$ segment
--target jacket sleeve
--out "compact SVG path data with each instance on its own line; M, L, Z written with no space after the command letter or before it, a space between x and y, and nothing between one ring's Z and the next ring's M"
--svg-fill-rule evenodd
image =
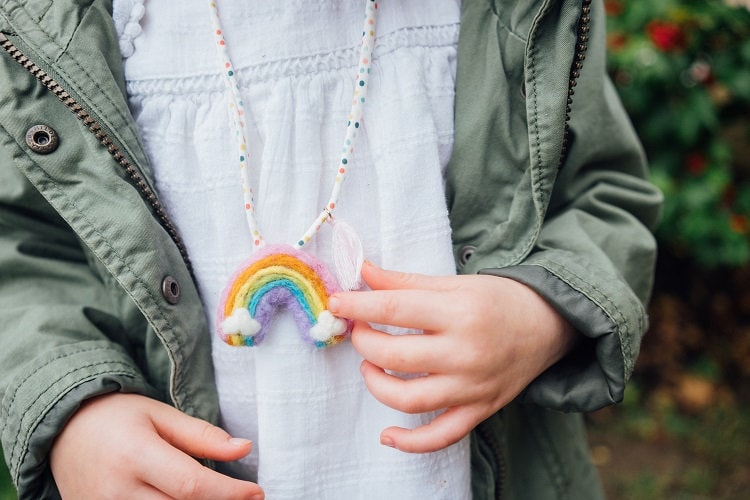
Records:
M569 155L556 182L547 216L532 252L518 265L500 269L486 269L479 272L512 278L533 288L573 325L583 335L574 351L535 380L524 393L523 400L566 411L590 411L622 400L626 383L633 371L642 337L648 327L646 307L650 295L656 255L656 245L650 230L657 222L662 198L657 189L646 181L645 159L608 80L601 72L599 77L581 82L577 93L581 94L570 123L575 138Z
M532 252L520 265L488 272L513 278L532 287L574 325L583 336L573 352L542 375L528 387L523 396L524 400L563 410L588 411L622 400L626 382L632 373L642 337L648 327L646 307L651 291L657 246L651 232L659 220L662 194L649 182L645 156L606 71L605 60L605 19L600 3L594 2L593 24L589 33L588 51L571 106L569 126L570 149L560 168L552 193L546 217Z
M125 329L118 318L116 301L87 262L86 254L78 239L16 167L8 152L17 147L7 133L0 127L0 344L0 396L2 400L0 411L2 446L8 466L21 498L53 498L58 496L48 465L47 455L55 437L83 400L106 392L125 391L154 395L155 391L148 384L122 345L127 345Z
M588 46L569 112L568 151L560 164L566 93L572 65L576 28L581 16L581 2L560 2L560 11L537 17L521 61L520 36L508 35L512 15L491 27L501 35L500 50L493 46L480 55L504 70L504 79L483 85L479 76L469 83L485 94L483 103L499 102L507 117L484 127L468 126L469 141L485 133L490 151L477 161L483 168L477 182L457 167L449 190L457 258L464 273L478 272L511 278L531 286L582 334L573 352L535 379L520 396L523 401L562 411L589 411L622 400L626 382L631 375L647 323L646 305L651 291L656 252L652 231L659 219L662 195L649 181L645 155L607 73L605 53L606 23L602 2L594 1L586 34ZM466 206L485 209L492 224L476 224ZM530 150L522 148L518 135L505 138L514 127L528 133ZM518 94L519 80L526 82L523 105ZM459 153L461 158L474 158L465 146ZM476 183L494 183L495 191L481 188ZM476 251L468 262L463 254L466 248Z

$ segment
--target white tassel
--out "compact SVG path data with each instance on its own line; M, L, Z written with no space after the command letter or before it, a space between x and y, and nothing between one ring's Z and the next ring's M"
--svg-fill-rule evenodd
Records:
M362 244L358 235L352 226L345 222L340 220L334 220L332 231L332 242L334 269L337 279L341 287L345 290L356 290L362 287L361 271L364 260L364 256Z

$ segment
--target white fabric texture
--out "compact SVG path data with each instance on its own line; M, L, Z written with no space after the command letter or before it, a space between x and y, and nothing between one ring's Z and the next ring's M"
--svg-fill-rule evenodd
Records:
M223 425L232 435L251 439L255 446L249 457L223 467L232 474L259 482L270 499L442 499L470 498L469 439L437 453L407 454L379 445L379 432L391 425L413 428L430 421L435 415L408 415L384 406L369 394L358 369L362 359L349 342L319 350L303 342L290 315L279 311L263 344L255 347L227 347L215 334L217 307L225 283L253 248L245 220L234 138L227 108L229 100L214 47L207 5L204 0L147 2L140 35L131 39L135 52L123 51L129 100L153 168L157 191L187 244L213 336L213 352ZM364 119L335 216L351 224L361 236L365 257L385 268L429 274L455 273L442 177L452 149L454 88L460 0L432 0L428 8L422 0L380 1L375 53ZM236 2L226 0L217 5L246 109L249 160L259 223L268 243L295 243L327 201L338 163L354 81L364 7L362 0L328 0L324 2L251 0ZM331 266L331 229L327 224L306 248Z

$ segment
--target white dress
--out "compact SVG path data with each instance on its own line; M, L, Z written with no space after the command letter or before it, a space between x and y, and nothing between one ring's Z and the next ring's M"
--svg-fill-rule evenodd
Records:
M379 445L379 433L391 424L411 428L429 422L435 415L407 415L382 405L368 393L358 369L362 359L349 342L319 350L303 342L290 315L279 311L263 343L255 347L229 347L213 333L213 353L223 426L234 436L251 438L255 448L247 458L223 467L233 475L258 481L270 499L458 499L470 497L469 440L432 454L407 454ZM354 226L362 239L366 258L386 268L428 274L454 274L443 177L452 147L455 72L460 0L381 0L373 65L364 119L335 215ZM206 0L115 0L113 17L120 36L130 103L153 168L157 191L185 241L193 263L199 289L213 330L221 293L231 275L253 249L245 219L236 152L228 110L229 96L221 77ZM364 5L363 0L328 0L321 2L294 0L224 0L217 4L246 110L250 169L260 227L268 243L295 243L328 200L337 166L352 92ZM325 226L305 249L327 263L331 262L330 227Z

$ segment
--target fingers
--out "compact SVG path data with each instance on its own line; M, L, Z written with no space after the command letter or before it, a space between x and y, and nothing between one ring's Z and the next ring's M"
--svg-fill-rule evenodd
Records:
M441 449L461 439L484 418L505 405L548 366L566 352L574 335L548 304L528 287L512 280L488 276L434 277L386 271L369 264L363 267L362 275L373 291L335 294L328 303L334 314L356 320L351 342L363 357L362 372L368 389L377 400L394 409L410 413L420 413L448 408L429 424L413 430L390 428L382 433L383 442L404 451L427 452ZM428 335L391 336L371 328L367 323L373 323L423 329ZM406 380L387 374L385 370L413 373L429 373L428 377Z
M458 369L456 357L451 356L450 344L443 337L427 335L392 335L373 329L365 322L357 321L352 332L352 342L356 350L367 360L380 367L394 371L414 373L442 373Z
M368 262L363 268L362 275L372 290L368 292L343 292L335 294L329 299L328 307L334 315L352 319L403 327L434 331L444 328L446 317L450 318L450 296L444 292L458 288L458 276L431 276L383 270Z
M150 485L172 498L178 498L187 500L208 498L221 499L244 498L251 499L260 499L264 498L262 489L256 484L231 478L214 471L203 466L181 451L171 446L165 441L155 437L144 450L138 463L142 467L138 475L145 483Z
M250 450L250 443L244 440L232 441L225 432L197 419L187 416L165 404L140 395L114 393L90 399L74 414L56 440L50 453L50 464L56 482L63 498L118 498L123 496L152 499L179 498L215 498L220 500L234 498L263 498L262 489L257 485L225 477L202 466L188 454L218 459L230 459L242 457Z
M390 407L406 413L415 414L438 410L463 404L472 400L472 391L467 389L461 381L455 377L443 375L433 375L405 380L387 373L382 369L364 360L361 367L365 383L369 391L377 400Z
M401 451L412 453L426 453L441 450L457 442L467 435L486 417L476 406L461 406L460 407L450 408L426 425L411 430L398 427L391 427L384 430L381 434L381 443L395 448Z
M446 317L449 313L450 304L444 292L429 290L381 290L379 291L351 292L337 293L330 297L328 303L329 310L336 316L358 320L407 328L420 329L428 331L435 331L444 329L446 325Z
M365 261L362 270L362 276L365 281L372 290L389 290L418 289L442 291L456 289L455 276L431 276L413 273L405 273L383 269L375 265L369 261Z
M414 453L426 453L441 450L457 442L467 435L485 416L477 410L478 405L471 405L477 398L468 391L463 383L450 376L432 375L415 379L404 380L386 373L380 368L365 360L362 364L362 373L368 389L373 396L387 406L408 413L422 413L447 408L447 410L427 424L414 429L406 429L398 427L390 427L381 432L381 443L405 452Z
M256 484L231 478L204 467L191 457L198 457L221 461L237 460L250 453L252 444L249 440L233 438L222 429L202 420L187 415L169 406L159 406L157 411L152 412L151 420L160 439L155 439L150 449L152 464L163 464L163 468L146 468L141 471L143 480L173 498L188 499L215 498L248 498L259 499L263 498L263 490Z
M194 457L203 458L220 461L232 461L243 457L250 453L252 445L249 440L233 438L224 430L207 422L187 415L171 407L165 405L158 407L158 411L154 411L152 415L152 421L158 434L173 446Z

